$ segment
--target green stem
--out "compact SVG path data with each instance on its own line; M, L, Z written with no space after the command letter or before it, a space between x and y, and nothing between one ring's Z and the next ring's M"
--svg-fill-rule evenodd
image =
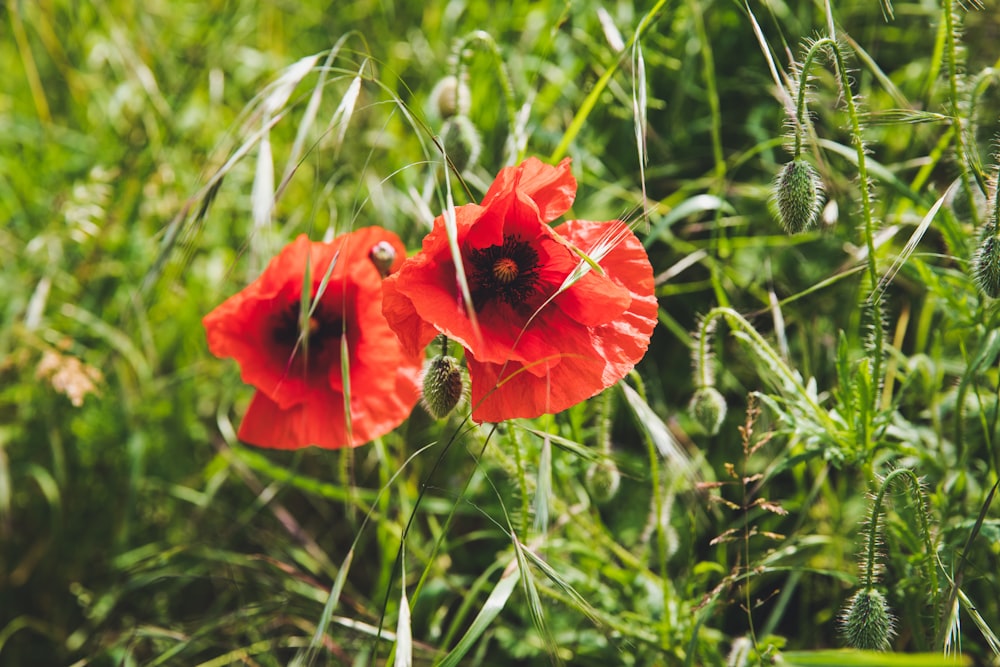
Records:
M836 41L830 38L824 38L816 43L826 42L833 54L845 101L850 122L852 141L857 151L857 163L860 186L865 243L867 251L867 264L870 282L870 303L872 311L874 342L871 372L872 386L876 389L872 393L873 407L877 408L880 394L878 388L881 384L883 368L883 355L884 337L881 298L878 289L879 278L877 269L874 240L874 218L872 208L871 189L872 185L868 174L866 156L859 115L855 103L846 66L839 46Z
M930 538L930 527L919 480L914 472L908 468L897 468L889 473L883 480L872 506L865 564L865 571L863 577L863 585L866 590L873 589L875 582L875 573L877 557L878 533L878 524L881 514L884 497L891 483L900 477L908 481L916 507L924 549L928 560L932 560L934 553ZM932 565L925 573L930 579L932 593L936 595L938 585L936 570Z
M518 529L522 534L526 534L530 514L528 492L526 475L520 442L516 434L517 429L511 428L507 430L509 439L512 444L517 472L521 503L521 509Z
M721 198L725 196L727 167L722 142L722 121L721 106L716 79L712 43L707 32L701 5L697 0L693 0L689 3L702 58L702 75L705 82L706 93L711 119L710 130L713 160L713 180L710 192ZM724 234L724 228L721 224L722 207L716 209L711 230L711 250L715 256L723 255L727 248L727 240ZM716 264L711 267L711 279L718 303L726 304L726 294L721 278L721 273Z
M670 595L669 580L667 576L667 540L665 523L663 519L665 510L663 482L660 472L658 451L649 433L644 430L650 469L650 475L652 483L652 499L651 518L655 523L656 545L657 550L662 600L668 600ZM660 636L661 646L666 649L669 645L670 633L669 614L663 614L663 622L660 627ZM643 401L648 403L645 386L639 374L633 370L629 376L634 383L638 394Z
M797 399L805 401L813 412L815 417L832 435L840 428L810 394L797 376L774 349L745 318L732 308L726 307L715 307L702 320L699 331L696 364L705 369L707 349L717 319L724 318L729 326L740 331L753 343L753 347L770 368L781 377L780 385L791 387Z
M813 62L820 50L818 46L821 42L815 42L809 48L804 58L799 75L798 88L796 102L796 112L794 130L794 140L793 159L800 158L802 147L802 136L805 131L805 119L806 97L809 73Z
M948 90L951 107L952 119L956 129L955 136L955 147L956 157L960 170L960 175L963 191L968 201L970 214L977 223L978 219L974 197L968 175L968 152L965 143L965 134L960 113L957 57L958 51L955 32L955 18L953 10L953 0L942 0L942 10L945 26L945 36L947 53L948 73Z
M598 407L598 443L602 454L606 456L610 456L611 450L611 435L613 411L612 391L604 391L600 396L600 401Z
M459 87L468 75L468 68L466 52L470 47L477 44L485 46L487 51L492 55L497 72L497 76L504 102L508 121L513 127L517 114L513 86L505 64L504 58L494 38L487 31L477 30L462 38L456 45L455 50L456 63L455 68L455 76L459 86L456 87L456 98L460 94Z

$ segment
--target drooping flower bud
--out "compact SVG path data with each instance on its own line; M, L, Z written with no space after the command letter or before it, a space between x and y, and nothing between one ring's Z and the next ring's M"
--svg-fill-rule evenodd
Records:
M481 149L481 140L477 130L469 118L464 115L457 115L447 119L443 124L441 132L441 140L447 157L460 173L477 162Z
M689 411L694 418L705 430L710 435L717 434L726 416L727 406L725 399L718 390L710 386L705 386L696 390L690 402Z
M814 225L818 217L823 199L823 189L819 175L809 163L801 159L796 159L784 165L774 181L772 193L773 211L786 232L790 234L796 234Z
M1000 241L997 237L997 229L995 223L989 222L983 226L978 245L973 257L972 266L972 276L979 290L989 297L994 298L1000 297Z
M456 115L467 115L471 106L469 87L464 83L460 83L457 77L453 75L448 75L439 80L432 90L430 97L431 108L444 120Z
M891 640L895 633L895 623L884 595L873 588L866 588L857 591L852 597L842 613L840 621L842 634L845 642L849 647L864 650L887 651L891 646Z
M430 415L436 419L442 419L446 417L458 406L465 394L465 381L461 367L456 358L446 355L437 355L427 362L423 372L422 391L422 404Z
M621 479L621 474L616 464L609 459L595 461L587 468L584 481L588 493L595 503L600 504L606 503L614 498L619 490Z
M373 246L370 251L369 256L383 278L389 275L390 269L396 258L396 251L392 244L385 241L381 241Z

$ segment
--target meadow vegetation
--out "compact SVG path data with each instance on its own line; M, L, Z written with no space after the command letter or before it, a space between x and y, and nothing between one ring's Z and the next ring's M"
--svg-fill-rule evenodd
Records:
M1000 133L1000 27L995 0L792 2L650 1L486 2L9 0L0 7L0 534L0 665L927 665L1000 663L1000 518L995 497L1000 469L1000 253L996 154ZM499 170L533 156L553 165L568 155L579 188L567 219L627 220L647 251L655 277L658 321L646 355L619 384L558 414L477 425L466 402L439 420L419 405L399 428L358 448L274 450L242 444L235 434L253 394L234 362L210 355L201 318L257 277L273 256L301 233L319 241L374 224L388 228L414 253L438 214L482 198Z

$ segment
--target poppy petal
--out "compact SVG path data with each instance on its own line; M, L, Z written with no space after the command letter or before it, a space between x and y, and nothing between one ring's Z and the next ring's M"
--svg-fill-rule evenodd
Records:
M570 159L565 157L556 167L546 164L534 157L530 157L517 166L504 168L499 173L480 204L486 208L497 198L507 195L515 191L522 193L533 201L542 221L549 222L559 217L571 207L577 190L577 183L571 172Z

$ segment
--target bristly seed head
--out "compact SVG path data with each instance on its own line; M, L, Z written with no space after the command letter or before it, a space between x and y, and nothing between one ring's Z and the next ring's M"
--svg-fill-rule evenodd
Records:
M819 215L823 198L822 182L816 170L807 162L801 159L796 159L784 165L775 179L772 192L773 211L786 232L790 234L796 234L814 225Z
M865 588L857 591L851 598L840 617L841 632L845 642L849 647L864 650L885 651L891 648L891 641L895 633L895 622L884 595L873 588Z
M974 254L972 264L972 276L978 288L982 293L991 298L1000 298L1000 241L997 237L997 228L995 223L991 221L984 225L981 232L978 246Z
M718 390L710 386L698 388L690 401L689 410L694 418L704 429L708 435L717 435L726 416L727 408L726 400Z
M585 472L585 485L589 495L599 505L610 501L615 497L620 487L621 479L621 474L616 464L610 459L592 462Z
M423 374L422 389L422 403L429 414L436 419L442 419L446 417L458 406L465 394L465 382L461 367L456 358L446 355L437 355L426 363Z
M471 104L469 87L453 75L448 75L439 80L435 85L429 97L432 110L438 114L443 120L456 115L468 115Z
M442 143L447 157L454 166L457 172L461 173L477 163L482 146L479 133L472 121L466 115L455 115L444 121L440 134Z

